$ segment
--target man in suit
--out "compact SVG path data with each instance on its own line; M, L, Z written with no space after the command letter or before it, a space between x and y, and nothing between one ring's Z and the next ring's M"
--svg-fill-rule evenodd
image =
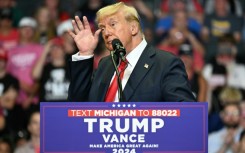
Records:
M195 97L193 95L189 86L185 68L181 60L173 55L164 51L158 50L147 44L140 25L139 16L135 8L128 6L121 2L104 7L97 12L97 21L99 29L94 34L92 33L86 17L83 17L82 22L77 15L72 22L74 30L74 32L70 31L68 32L73 38L79 50L77 54L73 55L70 64L71 83L69 89L68 101L106 101L108 94L107 92L111 85L115 76L115 72L112 61L110 56L103 58L100 63L96 72L93 75L93 53L98 43L99 34L101 33L105 44L108 50L113 51L112 40L117 38L121 41L126 50L126 58L128 63L122 79L122 84L124 100L133 102L140 101L138 102L148 101L161 102L166 101L170 102L191 101L195 101ZM118 92L112 101L118 101Z

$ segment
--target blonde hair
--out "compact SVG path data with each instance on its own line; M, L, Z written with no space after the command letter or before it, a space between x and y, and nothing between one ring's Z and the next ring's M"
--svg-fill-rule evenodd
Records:
M140 30L142 33L142 29L140 25L140 17L135 8L130 6L125 5L123 2L118 2L120 3L117 3L104 7L99 10L98 11L96 14L96 21L97 23L102 19L109 16L113 15L119 12L119 11L123 11L123 13L125 16L126 21L131 22L135 21L136 23L137 21Z
M227 103L228 102L240 102L242 99L242 94L240 90L233 87L224 87L226 88L222 89L221 93L219 95L219 99L223 102Z

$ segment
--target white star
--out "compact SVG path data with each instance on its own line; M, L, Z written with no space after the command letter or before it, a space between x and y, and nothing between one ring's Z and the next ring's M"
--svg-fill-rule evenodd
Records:
M116 106L121 107L121 105L119 104Z
M112 107L115 107L115 104L112 104Z
M136 107L136 104L133 104L133 107Z
M123 104L123 107L126 107L126 104Z
M128 107L131 107L131 104L128 104Z

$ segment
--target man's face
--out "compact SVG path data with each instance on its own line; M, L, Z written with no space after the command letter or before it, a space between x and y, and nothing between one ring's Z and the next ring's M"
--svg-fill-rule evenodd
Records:
M227 0L215 0L215 3L214 7L215 5L215 10L218 11L218 10L221 11L226 11L227 5Z
M187 26L188 22L187 15L184 11L179 11L175 13L174 18L174 28L175 26L178 30L183 31L181 30L186 30L188 25Z
M21 38L31 40L33 37L34 33L34 29L32 27L26 26L24 27L22 27L19 29L20 31Z
M99 27L102 31L102 36L103 38L107 49L111 51L113 50L112 44L112 40L116 38L120 40L124 46L127 51L131 51L133 49L132 46L131 41L132 43L132 34L130 28L130 23L126 21L123 12L119 12L115 14L101 19L98 25Z
M222 113L222 119L226 127L231 128L235 128L239 125L240 117L240 113L239 108L235 105L230 105L225 107L223 112Z

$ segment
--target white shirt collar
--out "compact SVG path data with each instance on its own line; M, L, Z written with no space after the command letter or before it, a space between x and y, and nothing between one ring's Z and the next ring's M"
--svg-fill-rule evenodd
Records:
M147 43L145 39L143 39L140 44L127 55L126 58L130 65L131 66L134 68L140 57L142 53L147 45Z

